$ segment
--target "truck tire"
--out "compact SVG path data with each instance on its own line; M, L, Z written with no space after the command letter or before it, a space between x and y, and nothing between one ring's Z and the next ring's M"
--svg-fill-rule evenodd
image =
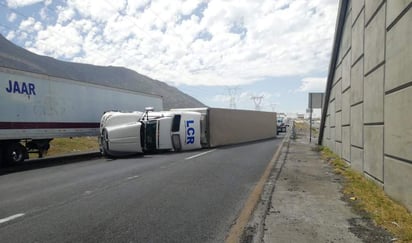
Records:
M8 144L6 149L5 158L6 161L10 163L19 163L24 161L24 159L28 158L28 154L26 149L24 146L17 142L16 142Z

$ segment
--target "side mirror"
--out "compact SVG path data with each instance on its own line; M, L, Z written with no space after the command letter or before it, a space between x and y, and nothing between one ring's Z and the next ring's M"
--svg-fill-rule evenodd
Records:
M146 107L145 110L145 112L154 111L154 107Z

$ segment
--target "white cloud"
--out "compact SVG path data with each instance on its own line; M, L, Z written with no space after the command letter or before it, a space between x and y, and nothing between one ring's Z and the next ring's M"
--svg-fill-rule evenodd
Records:
M126 0L108 1L83 0L68 0L68 7L76 10L82 17L95 19L104 22L113 17L119 15L119 11L123 11L126 5Z
M36 21L33 17L29 17L28 19L23 20L20 24L19 29L26 32L35 32L40 31L43 27L41 23L41 22Z
M73 58L81 51L82 47L82 38L78 31L74 21L69 25L63 26L58 24L54 26L50 26L43 30L37 32L36 38L34 42L29 49L34 52L41 53L52 56L56 56L65 58L69 59Z
M303 92L316 91L325 91L326 85L326 79L325 77L321 78L317 77L309 77L302 79L302 82L300 87L299 87L297 91Z
M11 31L7 34L6 38L9 40L13 40L16 36L16 35L15 31Z
M200 85L239 85L251 83L269 77L277 77L297 75L307 76L314 72L326 72L330 54L337 9L337 2L333 0L304 0L298 1L284 0L280 1L216 0L147 1L149 0L131 1L123 0L117 1L69 0L60 4L56 11L56 21L43 22L43 27L31 33L33 39L30 49L40 53L70 60L103 65L122 65L159 80L163 80L175 85L181 84ZM39 21L25 20L20 24L21 30L29 31L28 26L32 26ZM27 3L36 1L14 1L8 0L8 4ZM204 12L199 12L199 6L203 6ZM79 15L83 19L76 19Z
M13 11L8 17L9 18L7 18L9 22L14 22L16 20L17 16Z
M57 15L58 13L57 21L55 21L59 24L63 24L67 22L68 21L72 20L75 14L75 12L73 8L65 8L60 6L58 7L57 8Z
M44 1L42 0L7 0L7 6L13 8L17 8L31 5L37 3Z

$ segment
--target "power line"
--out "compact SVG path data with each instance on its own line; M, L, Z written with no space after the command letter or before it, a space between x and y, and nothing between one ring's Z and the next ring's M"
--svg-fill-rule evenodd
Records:
M234 109L236 109L236 101L238 98L237 92L241 89L238 87L226 87L227 90L229 95L229 108Z
M260 111L261 108L260 105L264 97L264 95L260 95L262 96L252 96L251 98L253 101L255 105L255 110Z
M273 112L277 111L276 110L277 103L271 103L270 106L271 107Z

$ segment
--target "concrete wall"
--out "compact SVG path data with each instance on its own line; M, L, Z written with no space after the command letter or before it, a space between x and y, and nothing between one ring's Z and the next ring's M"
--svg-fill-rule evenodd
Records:
M412 4L412 0L355 0L349 3L341 40L337 63L334 69L335 73L324 125L323 143L339 155L354 168L373 180L385 190L389 196L402 203L412 211L412 177Z
M276 137L276 113L272 112L266 112L242 110L225 109L215 108L209 108L209 143L211 147L215 147L221 145L237 144L238 143L254 141L264 139Z

